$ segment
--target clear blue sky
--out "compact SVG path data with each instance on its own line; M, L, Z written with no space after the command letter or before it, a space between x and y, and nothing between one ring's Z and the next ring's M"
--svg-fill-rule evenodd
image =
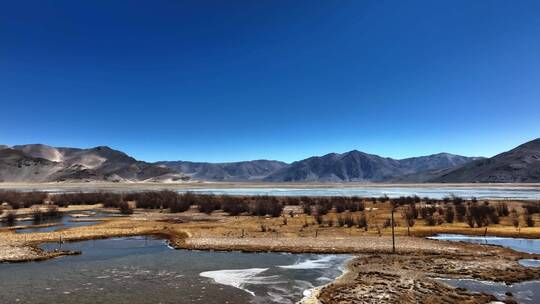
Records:
M20 1L3 2L0 17L0 144L44 143L57 146L87 147L107 145L147 161L165 160L228 161L265 158L292 161L310 156L356 149L385 156L401 158L445 151L458 154L490 156L540 136L540 1L223 1Z

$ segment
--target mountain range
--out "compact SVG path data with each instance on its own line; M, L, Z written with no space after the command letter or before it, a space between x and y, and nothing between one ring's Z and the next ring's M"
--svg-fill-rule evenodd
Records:
M7 182L41 182L64 181L112 181L116 182L137 181L179 181L186 178L185 176L165 167L137 160L120 151L103 146L88 149L70 148L60 148L39 144L29 144L0 149L0 181Z
M487 159L482 159L469 163L454 170L450 171L430 180L433 182L452 182L459 183L468 182L491 183L523 183L540 182L540 138L521 145L511 150Z
M11 147L0 145L0 182L62 182L67 181L162 182L180 182L188 180L241 182L246 181L273 182L335 182L432 183L475 183L540 182L540 138L490 158L476 157L468 157L446 153L402 159L393 159L355 150L344 153L330 153L323 156L315 156L288 164L284 162L272 160L259 160L223 163L192 162L186 161L163 161L152 163L137 160L122 152L103 146L86 149L53 147L41 144L20 145Z
M469 162L480 159L476 157L467 157L446 153L442 153L426 156L410 158L398 160L390 158L386 158L354 150L343 154L332 153L319 157L313 157L303 160L295 162L267 176L264 180L272 182L381 182L388 181L401 176L416 174L424 172L458 167Z
M189 175L193 179L199 180L222 181L248 181L261 180L280 169L287 167L288 164L284 162L271 160L254 160L252 161L247 161L223 163L192 162L186 161L167 161L157 162L156 164L166 167L175 171Z

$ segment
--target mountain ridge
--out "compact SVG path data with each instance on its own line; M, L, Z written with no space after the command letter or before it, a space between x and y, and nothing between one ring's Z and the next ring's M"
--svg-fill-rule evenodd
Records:
M261 179L272 172L287 165L286 163L280 161L270 160L262 160L259 160L232 162L216 163L181 161L164 161L156 162L155 164L161 165L180 173L180 172L189 176L194 179L210 180L215 181L245 181Z
M292 163L288 166L268 176L264 181L282 182L383 182L394 177L418 173L422 171L444 169L459 166L476 158L461 156L448 153L441 153L417 157L401 159L395 159L367 153L355 150L339 154L337 153L331 153L321 156L312 157Z
M86 148L54 147L42 144L17 145L12 147L0 144L0 182L8 182L89 181L104 181L127 182L145 181L156 182L178 182L192 179L197 181L258 182L331 182L431 183L519 183L540 182L540 137L490 158L462 156L444 152L430 155L397 159L375 155L356 150L340 153L330 153L320 156L314 156L287 164L280 161L263 159L247 161L216 163L183 161L163 161L150 163L138 160L121 151L105 146Z
M429 180L429 182L449 183L453 182L460 183L465 182L480 183L521 183L540 182L540 138L537 138L508 151L496 155L490 158L478 160Z
M2 181L23 181L27 180L40 182L61 181L111 181L115 182L142 181L157 181L180 180L183 176L169 169L135 159L125 153L106 146L100 146L86 149L80 148L54 147L42 144L29 144L25 145L17 145L10 148L1 149L0 166L0 176ZM33 174L28 173L31 170Z

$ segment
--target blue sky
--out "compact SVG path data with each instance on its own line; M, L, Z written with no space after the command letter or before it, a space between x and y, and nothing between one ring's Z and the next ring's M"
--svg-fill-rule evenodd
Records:
M445 151L458 154L490 156L540 136L540 2L536 1L122 1L22 1L5 2L0 13L0 144L44 143L57 146L89 147L107 145L147 161L165 160L228 161L266 158L292 161L311 156L355 149L384 156L401 158Z

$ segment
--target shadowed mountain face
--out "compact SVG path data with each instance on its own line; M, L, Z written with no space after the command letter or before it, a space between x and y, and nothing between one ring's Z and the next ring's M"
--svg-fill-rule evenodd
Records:
M32 157L26 154L21 151L7 148L0 149L0 182L38 182L46 180L57 172L63 168L60 164L41 158Z
M210 163L200 162L178 161L164 161L155 163L171 169L177 172L190 175L192 179L218 181L241 181L260 180L272 173L288 165L284 162L269 160L255 160L253 161L248 161L225 163Z
M375 155L369 154L354 150L346 153L340 154L333 153L325 155L321 157L312 157L301 161L295 162L288 166L270 175L265 179L266 181L295 182L305 181L306 182L384 182L400 176L412 175L422 172L445 169L459 166L478 158L472 158L443 153L427 156L397 160L389 158L385 158ZM405 178L402 182L409 182Z
M104 146L87 149L67 148L59 148L37 144L15 146L11 149L0 150L0 152L4 152L0 157L0 172L3 181L64 181L87 180L128 181L141 181L146 180L153 181L177 180L183 177L169 169L149 163L138 161L122 152Z
M509 151L497 155L491 158L478 160L451 171L443 174L430 180L430 182L460 183L469 182L498 183L517 183L540 182L540 137L517 147Z

